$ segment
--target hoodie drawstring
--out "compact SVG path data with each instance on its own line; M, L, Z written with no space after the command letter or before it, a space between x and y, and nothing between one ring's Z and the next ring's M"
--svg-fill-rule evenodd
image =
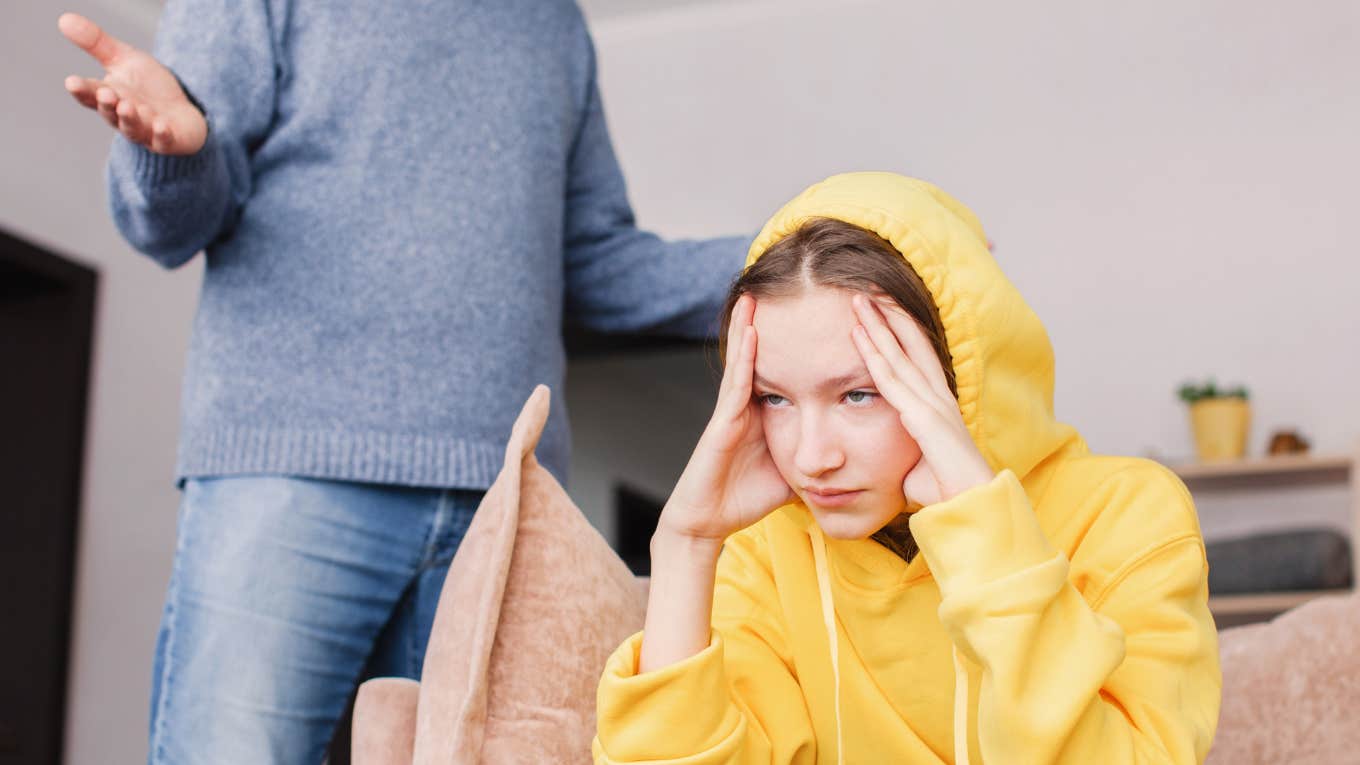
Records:
M834 687L833 693L835 713L837 764L844 765L838 637L830 580L825 538L819 526L814 522L809 525L809 533L812 538L812 548L825 629L829 645ZM954 735L955 765L969 765L968 734L969 687L967 671L958 647L954 646L952 650L953 667L955 676Z
M957 646L952 646L953 665L956 683L954 713L954 741L955 765L969 765L968 734L969 688L967 672L962 655Z
M836 734L836 762L840 765L844 765L841 709L838 634L835 622L835 613L831 590L825 538L820 529L815 522L810 525L813 553L824 623L829 645L834 687L834 703Z

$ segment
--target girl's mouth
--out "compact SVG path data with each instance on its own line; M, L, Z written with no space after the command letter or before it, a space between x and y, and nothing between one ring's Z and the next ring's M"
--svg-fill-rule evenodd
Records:
M842 507L853 502L862 494L864 490L826 489L819 489L805 488L804 495L806 500L820 507Z

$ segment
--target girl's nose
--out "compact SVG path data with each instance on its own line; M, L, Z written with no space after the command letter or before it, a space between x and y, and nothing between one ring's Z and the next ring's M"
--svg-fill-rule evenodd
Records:
M804 418L800 428L798 447L795 456L795 465L800 473L810 478L814 478L844 466L845 455L833 431L820 421L819 417L809 416Z

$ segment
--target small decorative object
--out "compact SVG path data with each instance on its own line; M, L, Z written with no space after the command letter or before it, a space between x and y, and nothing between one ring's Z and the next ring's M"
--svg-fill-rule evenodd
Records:
M1179 397L1189 405L1192 427L1199 459L1206 462L1241 458L1244 454L1250 421L1250 408L1248 392L1243 386L1220 390L1211 378L1206 384L1186 383L1179 388Z
M1296 431L1292 430L1280 430L1272 434L1268 448L1268 454L1273 455L1300 454L1307 453L1311 444Z

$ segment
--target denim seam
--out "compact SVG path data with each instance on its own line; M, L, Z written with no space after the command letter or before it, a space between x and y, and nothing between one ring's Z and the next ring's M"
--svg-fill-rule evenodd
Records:
M450 490L444 490L439 492L434 515L423 550L412 581L412 586L418 589L418 582L424 571L431 567L431 562L438 552L440 534L447 524L450 507ZM423 648L417 645L416 635L417 630L407 630L407 649L405 653L407 676L418 677L416 655ZM412 608L417 609L413 603Z
M444 490L439 493L436 505L436 510L422 552L420 561L417 567L417 573L430 568L439 551L439 538L445 527L449 525L450 507L450 491Z
M151 755L155 763L163 763L167 761L165 749L167 716L171 687L171 679L174 675L176 638L178 633L177 624L180 615L179 600L182 579L181 562L187 543L186 538L191 527L189 517L193 510L193 503L186 501L182 520L182 533L177 533L177 542L168 595L169 606L165 625L166 637L160 678L154 680L161 684L157 704L155 729L152 733Z
M451 502L452 508L450 515L450 521L456 537L451 539L446 559L443 555L433 561L432 565L441 566L448 565L456 555L458 549L460 548L482 499L485 495L484 491L474 490L450 489L445 492L454 498Z

